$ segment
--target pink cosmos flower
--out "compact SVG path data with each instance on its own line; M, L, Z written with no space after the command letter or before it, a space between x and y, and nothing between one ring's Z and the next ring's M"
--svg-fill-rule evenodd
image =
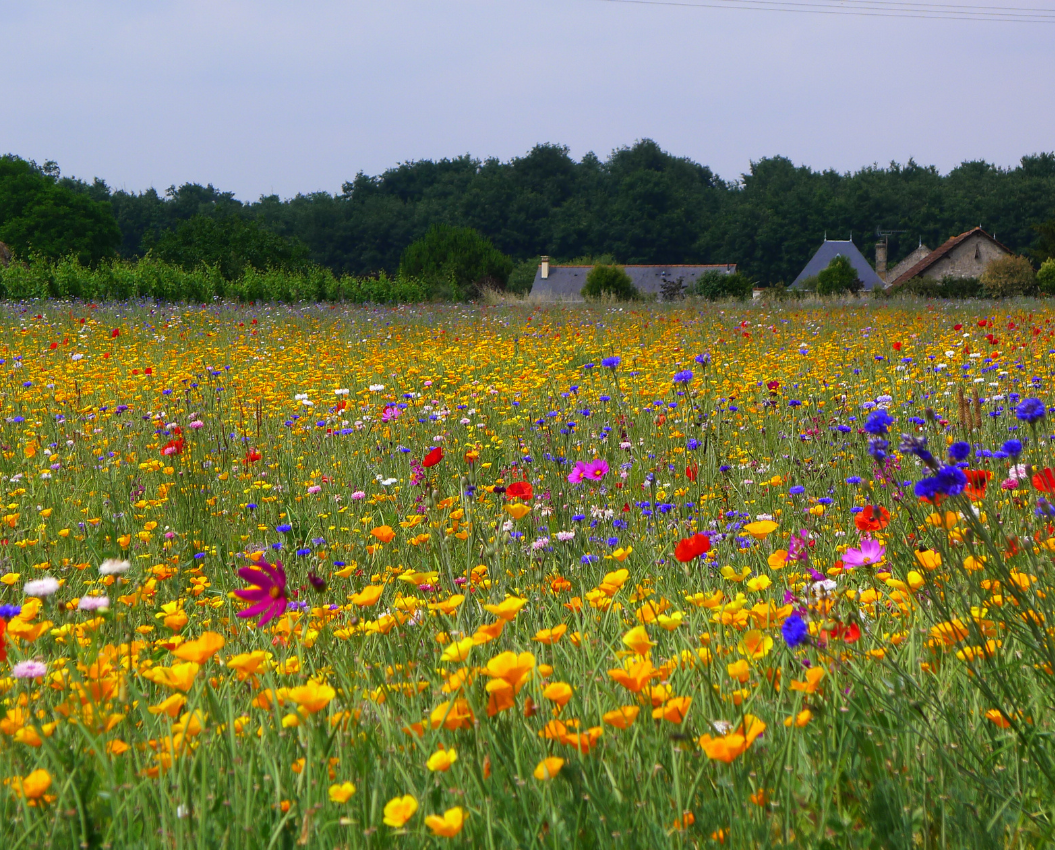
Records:
M586 464L583 477L589 480L598 481L602 479L609 472L609 467L606 461L602 458L598 458Z
M567 477L568 482L574 484L581 483L587 471L587 464L581 461L576 462L575 466L571 472Z
M244 610L237 612L237 617L246 618L261 615L257 625L262 626L284 613L288 602L285 590L286 586L286 574L279 560L272 566L263 560L255 562L251 567L243 567L238 570L238 575L255 587L233 591L241 599L255 603Z
M885 554L885 548L872 539L864 539L858 549L848 549L841 558L845 566L854 567L873 565L881 561Z

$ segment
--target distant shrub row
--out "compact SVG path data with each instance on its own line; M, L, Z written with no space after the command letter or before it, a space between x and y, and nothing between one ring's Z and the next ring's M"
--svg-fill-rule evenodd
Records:
M709 300L736 299L744 300L752 297L753 283L750 278L739 272L728 274L718 271L708 271L686 286L675 282L669 290L665 287L660 296L660 300L676 300L690 295ZM603 298L612 298L616 300L640 300L643 296L634 285L630 277L621 266L612 264L598 264L589 272L581 294L588 300Z
M409 303L429 300L432 294L422 280L402 275L359 278L346 275L338 277L323 267L310 267L300 271L246 268L239 277L228 281L217 267L204 265L189 271L176 265L148 258L136 262L114 261L87 267L73 258L55 262L35 259L28 263L12 263L7 269L0 267L0 298L14 300L38 298L80 298L88 300L120 300L141 297L172 301L207 301L215 297L257 302L337 301L360 303Z

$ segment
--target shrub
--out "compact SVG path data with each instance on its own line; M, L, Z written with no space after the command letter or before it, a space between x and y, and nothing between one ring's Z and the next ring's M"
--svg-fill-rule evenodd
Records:
M584 298L590 299L606 297L611 297L617 300L640 300L640 294L629 276L621 266L613 265L595 265L586 278L586 282L581 291Z
M981 284L986 295L993 298L1001 298L1035 294L1037 289L1037 280L1033 267L1025 257L1018 254L999 258L991 262L981 277Z
M399 277L420 279L425 282L433 296L458 300L477 297L484 288L504 289L513 269L513 260L494 247L491 241L472 228L462 228L445 225L434 225L425 236L406 248L401 258L399 270Z
M985 295L980 281L976 278L960 278L945 276L939 280L932 278L914 278L895 288L886 290L885 294L889 296L900 295L913 295L926 298L957 299L979 298Z
M862 288L862 284L855 269L848 258L842 255L836 255L824 270L817 274L817 293L821 295L832 295L858 291Z
M710 300L732 298L744 300L752 297L753 282L748 276L740 272L728 274L717 271L708 271L698 278L692 291L695 295Z
M518 295L530 295L539 266L539 259L529 259L516 264L507 281L506 290L511 293Z
M1055 258L1049 258L1043 262L1036 276L1038 287L1043 294L1050 295L1055 295Z

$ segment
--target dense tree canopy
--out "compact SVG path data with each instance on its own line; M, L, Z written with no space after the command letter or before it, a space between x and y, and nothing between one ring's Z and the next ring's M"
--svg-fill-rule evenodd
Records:
M983 162L965 162L947 174L913 163L866 167L854 173L818 172L779 156L756 161L738 180L724 181L703 165L664 152L654 141L646 140L615 151L605 161L590 153L577 162L565 147L545 144L507 162L469 157L404 163L373 177L360 173L333 195L321 191L284 200L272 195L246 204L210 185L186 184L163 192L111 192L104 182L53 181L52 185L77 192L93 202L108 200L120 227L119 254L132 258L193 217L254 219L274 234L305 243L311 260L340 273L395 272L405 250L437 224L475 229L517 262L547 254L556 259L609 255L624 263L733 263L761 284L792 281L824 238L853 239L866 256L872 258L877 229L906 231L891 238L889 262L895 263L923 241L932 246L979 223L1016 252L1031 252L1037 261L1052 253L1049 222L1055 221L1055 152L1024 157L1016 168L1005 169ZM0 211L6 204L0 187Z

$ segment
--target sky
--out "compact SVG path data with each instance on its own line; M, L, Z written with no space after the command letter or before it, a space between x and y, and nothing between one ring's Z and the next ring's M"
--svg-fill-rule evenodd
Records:
M1026 154L1055 150L1055 24L904 19L576 0L236 0L25 2L0 1L0 79L5 81L0 117L0 152L59 164L65 175L104 178L112 188L139 191L191 182L210 183L248 201L270 193L286 197L318 190L337 192L360 171L374 175L403 161L471 155L509 160L544 142L564 144L577 159L591 150L602 157L641 138L652 138L666 150L709 166L725 179L735 180L761 157L782 155L811 168L845 171L912 158L945 171L974 158L1012 167ZM1042 8L1053 0L970 0Z

